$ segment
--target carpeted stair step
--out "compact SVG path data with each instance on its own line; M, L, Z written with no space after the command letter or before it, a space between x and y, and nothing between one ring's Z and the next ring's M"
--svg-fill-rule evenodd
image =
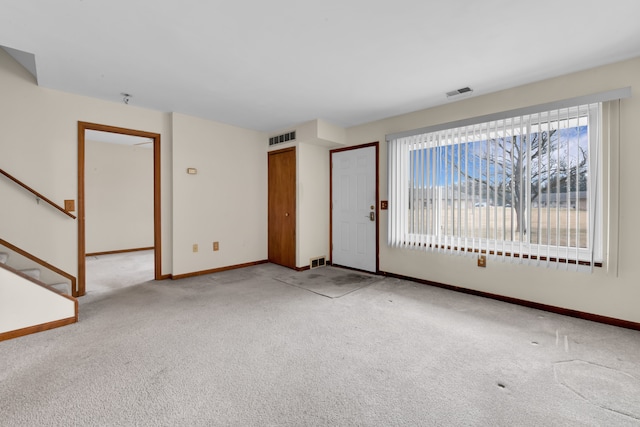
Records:
M68 283L57 283L53 284L47 285L65 294L70 295L70 287Z
M29 276L39 280L40 278L40 270L36 268L31 268L29 269L25 269L19 270L23 273Z
M59 291L65 294L70 295L70 287L69 283L55 283L55 284L48 285ZM26 269L19 270L23 273L29 276L39 280L41 272L39 268L30 268ZM9 253L0 252L0 263L6 264L9 257Z

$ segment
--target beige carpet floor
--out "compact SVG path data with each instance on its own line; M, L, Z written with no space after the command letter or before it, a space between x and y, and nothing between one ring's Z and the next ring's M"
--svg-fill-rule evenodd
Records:
M176 281L148 282L106 292L96 292L80 298L80 321L76 324L0 343L0 426L640 426L640 333L386 277L334 299L277 279L296 274L277 265L263 265Z
M86 256L86 291L87 295L108 292L149 281L154 279L154 250L146 250L125 253L90 256Z

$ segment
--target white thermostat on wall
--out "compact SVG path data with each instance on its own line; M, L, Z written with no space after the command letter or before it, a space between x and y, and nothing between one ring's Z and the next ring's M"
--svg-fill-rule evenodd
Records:
M190 174L197 174L197 169L195 168L187 168L187 173Z

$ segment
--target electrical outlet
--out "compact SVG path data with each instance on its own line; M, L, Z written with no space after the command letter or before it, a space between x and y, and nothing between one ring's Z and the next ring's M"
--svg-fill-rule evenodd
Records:
M193 248L192 249L194 253L197 252L198 252L198 244L193 244Z
M480 267L486 267L486 256L484 255L480 255L477 260L477 266Z
M219 242L215 241L217 242L213 242L213 251L218 251L219 249Z

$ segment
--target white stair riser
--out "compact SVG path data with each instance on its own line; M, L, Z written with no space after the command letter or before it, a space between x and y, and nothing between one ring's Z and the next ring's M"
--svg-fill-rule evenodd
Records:
M55 284L50 284L49 286L65 294L69 295L71 294L70 289L70 285L67 283L57 283Z
M40 270L35 268L30 268L32 269L27 269L19 270L23 273L27 275L36 279L40 279Z
M70 284L66 283L57 283L48 285L59 291L69 295L71 294L70 289ZM23 273L29 276L38 280L40 279L41 272L40 269L34 268L26 269L19 270ZM0 252L0 263L5 264L9 257L9 253Z
M64 294L71 295L71 285L68 283L54 283L49 285L56 290L61 292ZM40 280L40 269L36 268L26 268L19 271L35 279ZM0 252L0 264L6 264L9 258L9 254L5 252Z

